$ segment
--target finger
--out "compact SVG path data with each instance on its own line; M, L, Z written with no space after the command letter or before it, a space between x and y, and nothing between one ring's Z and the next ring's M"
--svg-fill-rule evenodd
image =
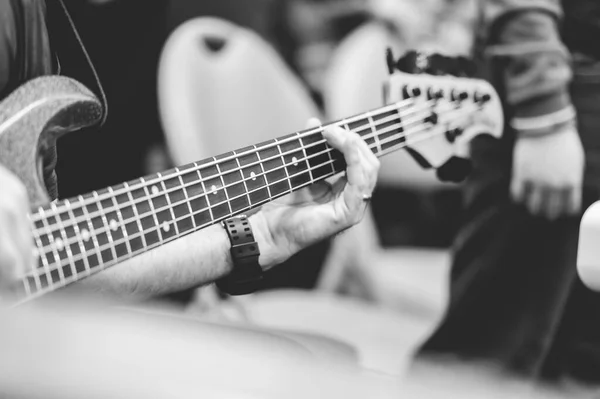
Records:
M378 165L379 161L377 157L376 157L374 153L374 149L376 148L375 144L373 144L373 150L371 147L359 134L359 137L361 142L359 146L359 149L364 157L371 163L375 165Z
M527 208L532 215L542 215L542 210L543 202L545 201L544 194L544 190L537 186L533 186L531 190L529 191L525 200Z
M559 189L546 189L544 195L545 199L542 212L549 220L554 220L561 216L566 212L568 205L568 197L569 196L565 195L565 190Z
M351 177L347 177L351 184L361 184L363 168L365 167L364 162L360 161L363 157L359 148L360 138L356 133L352 133L337 126L331 126L323 131L323 136L329 145L341 152L346 162L346 173L349 175L354 175L355 183Z
M312 117L311 119L310 117L306 123L306 129L310 129L318 127L322 125L321 120L315 117Z
M571 215L579 214L582 209L582 190L581 186L577 186L568 192L568 197L566 209L567 213Z
M513 177L510 186L510 192L512 200L516 203L523 203L525 199L525 192L526 186L522 180L514 176Z
M321 203L326 202L331 199L332 188L331 184L325 181L320 181L300 190L294 192L289 204L293 205L297 205L310 202L316 202Z

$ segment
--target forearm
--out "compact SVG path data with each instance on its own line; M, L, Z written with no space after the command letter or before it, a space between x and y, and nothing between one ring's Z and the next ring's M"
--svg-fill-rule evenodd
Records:
M503 5L505 9L488 11L488 17L495 15L495 19L487 21L487 33L486 54L494 65L501 68L500 75L508 111L511 116L520 120L554 114L570 106L568 88L571 77L570 56L559 36L558 25L561 11L558 1L520 1L518 7L511 4L516 2L495 0L487 2L487 9Z
M226 233L221 225L214 225L188 235L130 259L82 281L81 284L107 295L123 297L146 298L187 289L193 287L210 283L227 274L233 268L229 251L230 243Z

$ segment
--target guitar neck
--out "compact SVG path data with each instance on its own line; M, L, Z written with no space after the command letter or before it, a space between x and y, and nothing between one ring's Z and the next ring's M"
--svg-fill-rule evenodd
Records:
M344 171L345 165L342 154L327 145L322 135L323 130L332 124L357 132L378 156L402 147L409 134L423 129L421 125L432 112L428 109L420 109L407 100L330 124L296 133L183 166L74 198L50 204L32 213L33 232L40 266L21 280L18 289L26 300L54 290L139 254L239 213L250 210L299 189Z

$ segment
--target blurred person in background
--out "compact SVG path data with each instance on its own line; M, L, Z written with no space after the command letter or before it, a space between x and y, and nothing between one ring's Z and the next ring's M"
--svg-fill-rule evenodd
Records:
M582 211L599 198L600 188L599 138L600 120L600 49L592 38L600 36L600 5L597 1L520 0L488 0L479 2L480 22L475 53L483 68L483 76L495 83L505 102L507 127L502 141L479 138L471 145L475 168L464 188L466 211L464 220L455 243L451 279L451 296L447 314L438 329L421 349L421 360L448 357L469 360L486 361L526 379L559 382L569 379L597 386L600 382L600 296L583 286L577 275L576 258L579 225Z

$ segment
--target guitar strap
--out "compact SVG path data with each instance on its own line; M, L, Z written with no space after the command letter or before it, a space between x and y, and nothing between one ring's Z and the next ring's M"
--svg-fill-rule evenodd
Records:
M103 108L103 114L99 126L103 125L107 118L108 106L105 94L102 85L95 68L76 27L63 0L47 0L47 22L50 40L54 61L54 70L56 74L70 77L82 83L95 94L102 104ZM61 58L61 54L69 54L69 56ZM68 59L68 62L63 60Z

